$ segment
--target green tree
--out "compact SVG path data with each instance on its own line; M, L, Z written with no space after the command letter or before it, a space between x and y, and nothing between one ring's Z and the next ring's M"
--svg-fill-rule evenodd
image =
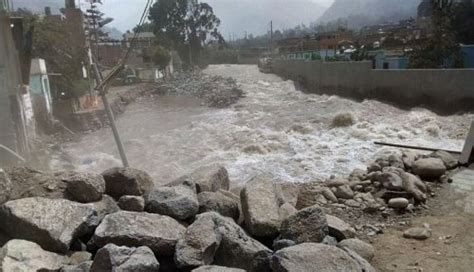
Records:
M169 63L171 59L171 56L169 51L165 48L161 46L158 46L153 49L151 58L154 64L160 67L161 70L164 70Z
M414 51L410 57L410 66L413 68L435 68L452 67L450 66L458 67L462 66L462 62L459 43L456 38L456 32L453 28L452 22L454 14L454 0L430 0L432 15L432 32L430 37L416 49Z
M158 38L165 46L177 48L182 58L192 64L199 62L200 54L203 46L209 39L215 39L224 43L224 39L217 29L221 22L214 13L212 8L209 4L199 2L196 0L158 0L150 10L149 19L154 25L153 29Z
M474 44L474 2L464 2L455 6L454 11L453 20L452 18L453 29L456 33L456 37L459 42L465 44Z
M16 13L24 18L24 28L32 37L32 58L40 58L45 59L49 73L59 73L61 76L53 76L50 80L54 90L64 92L66 96L73 97L78 97L88 90L87 88L81 92L74 86L76 82L82 79L82 71L83 63L86 58L86 53L85 48L78 47L73 41L66 25L63 21L48 17L42 18L24 10L21 10Z

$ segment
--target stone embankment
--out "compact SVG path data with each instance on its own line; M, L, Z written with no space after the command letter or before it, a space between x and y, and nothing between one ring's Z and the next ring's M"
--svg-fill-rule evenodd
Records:
M15 168L0 172L0 262L0 270L5 271L271 271L375 271L370 262L376 253L370 243L357 239L383 232L380 226L366 224L362 226L353 218L371 218L366 222L396 218L399 214L413 213L426 208L425 201L434 194L436 182L448 181L447 171L457 166L456 159L446 152L436 152L427 156L405 151L402 156L393 155L378 158L364 170L354 170L348 178L333 178L327 181L301 184L275 184L267 176L256 176L242 187L231 187L226 168L217 164L204 167L158 188L147 173L133 168L112 168L101 174L66 172L51 174L24 168ZM404 236L408 238L427 239L431 230L427 227L406 230Z

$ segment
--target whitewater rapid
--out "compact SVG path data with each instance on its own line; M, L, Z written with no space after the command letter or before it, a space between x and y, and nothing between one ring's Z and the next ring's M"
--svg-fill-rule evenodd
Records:
M226 166L233 184L241 184L257 174L264 173L281 182L304 182L324 179L332 175L346 175L355 168L361 168L378 153L388 151L392 149L373 145L374 140L455 150L462 150L463 141L473 116L468 114L447 116L440 116L426 109L403 110L384 103L372 100L357 102L335 96L308 94L296 90L293 82L284 80L274 75L260 73L255 65L217 65L206 68L205 73L235 78L246 96L230 108L222 109L209 108L196 98L186 97L144 97L128 107L125 113L117 118L117 124L122 136L131 166L144 170L151 174L157 184L163 184L204 165L220 163ZM100 172L110 167L121 165L110 130L105 128L81 137L80 141L64 144L51 161L51 167L55 170L71 169L83 171ZM339 113L351 113L357 121L352 127L330 128L331 120Z

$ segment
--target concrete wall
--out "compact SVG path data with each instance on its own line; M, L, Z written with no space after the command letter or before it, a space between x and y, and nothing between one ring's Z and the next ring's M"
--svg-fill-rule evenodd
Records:
M274 72L283 77L292 79L303 85L309 91L315 93L335 94L341 96L359 99L376 99L394 103L400 106L423 106L442 113L448 113L467 110L474 111L474 69L424 70L373 70L371 62L332 62L277 60L274 63Z
M25 155L29 148L26 136L25 118L22 104L21 83L22 85L19 57L18 53L15 47L11 31L9 19L4 13L0 12L0 129L0 144L20 154ZM5 164L12 164L17 161L7 152L0 148L0 165Z

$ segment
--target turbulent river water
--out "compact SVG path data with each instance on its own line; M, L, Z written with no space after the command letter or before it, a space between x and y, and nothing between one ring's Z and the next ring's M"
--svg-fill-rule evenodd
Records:
M308 94L296 90L293 82L284 80L274 75L260 73L255 65L218 65L207 68L204 73L235 78L247 96L230 108L214 109L206 107L198 99L187 97L156 96L143 98L128 107L126 113L118 117L117 124L122 136L131 166L149 172L158 184L168 182L201 166L219 162L227 167L232 181L236 184L243 183L258 173L265 173L282 182L303 182L326 178L332 175L344 175L356 168L362 168L377 153L390 151L386 148L374 145L374 140L447 149L461 150L465 136L473 116L468 114L448 116L440 116L426 109L403 110L381 102L370 100L357 102L335 96ZM54 156L50 166L55 170L64 169L99 172L114 166L121 166L110 129L104 129L85 135L77 142L64 144ZM330 128L331 121L338 113L351 113L357 121L353 126L342 128Z

